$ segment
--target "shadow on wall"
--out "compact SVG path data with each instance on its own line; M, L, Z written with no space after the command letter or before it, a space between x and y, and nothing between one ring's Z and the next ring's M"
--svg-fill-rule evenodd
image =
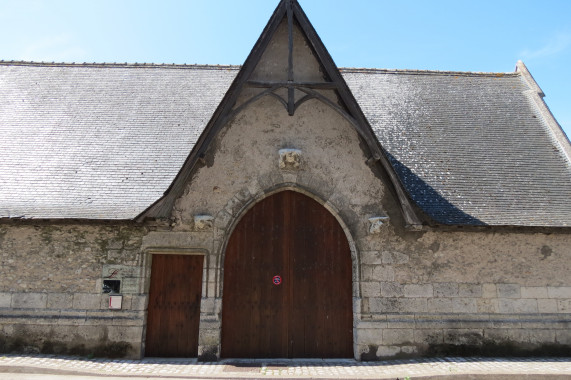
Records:
M448 225L486 226L487 224L461 210L452 204L432 187L419 177L411 170L388 152L386 152L390 162L399 177L411 199L415 202L417 206L435 221L441 224Z

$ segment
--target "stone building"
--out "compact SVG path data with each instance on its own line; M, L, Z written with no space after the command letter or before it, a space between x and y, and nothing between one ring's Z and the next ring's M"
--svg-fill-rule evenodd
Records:
M0 351L56 353L134 357L149 356L197 357L203 361L226 357L353 357L362 361L390 357L455 354L570 354L571 340L571 146L542 99L544 95L521 61L513 73L435 72L337 68L297 1L282 0L243 66L60 64L5 62L0 63Z

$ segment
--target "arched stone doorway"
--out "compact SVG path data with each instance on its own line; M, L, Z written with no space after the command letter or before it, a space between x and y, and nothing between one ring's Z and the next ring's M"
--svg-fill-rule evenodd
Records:
M352 293L352 267L350 247L342 227L331 213L316 201L300 193L288 190L277 193L264 199L252 207L237 224L227 244L224 267L221 356L228 358L300 358L304 357L323 358L353 358Z

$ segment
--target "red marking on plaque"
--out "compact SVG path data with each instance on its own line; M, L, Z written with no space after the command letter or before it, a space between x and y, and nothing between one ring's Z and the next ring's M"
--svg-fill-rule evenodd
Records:
M272 282L273 280L274 285L280 285L282 283L282 279L281 276L277 275L278 276L274 276Z
M120 271L119 269L115 269L115 270L110 269L108 273L110 273L110 275L106 278L112 278L116 277L116 276Z

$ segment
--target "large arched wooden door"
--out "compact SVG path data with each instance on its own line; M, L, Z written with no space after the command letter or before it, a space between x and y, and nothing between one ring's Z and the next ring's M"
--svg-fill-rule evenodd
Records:
M222 356L228 358L353 358L352 309L352 265L349 245L343 230L333 215L315 200L295 191L283 191L267 198L255 205L238 223L227 244L224 271L222 321Z

